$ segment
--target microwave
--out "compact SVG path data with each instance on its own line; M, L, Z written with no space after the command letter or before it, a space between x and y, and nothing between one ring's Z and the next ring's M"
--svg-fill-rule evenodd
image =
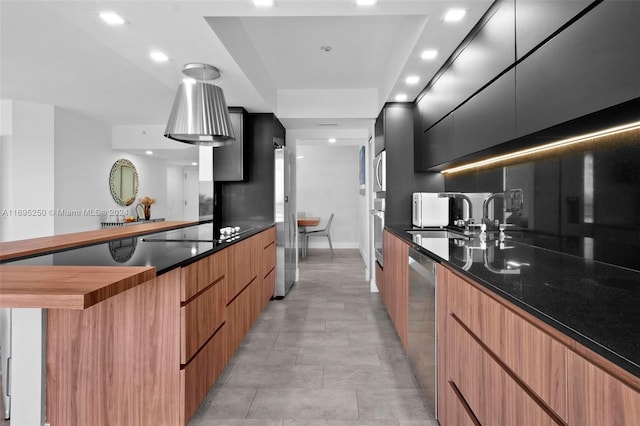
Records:
M373 167L374 183L374 190L377 198L383 198L385 194L386 190L386 151L383 151L375 157Z
M416 227L443 227L449 225L449 198L445 197L439 197L439 193L428 193L423 192L419 193L413 193L412 200L412 224Z

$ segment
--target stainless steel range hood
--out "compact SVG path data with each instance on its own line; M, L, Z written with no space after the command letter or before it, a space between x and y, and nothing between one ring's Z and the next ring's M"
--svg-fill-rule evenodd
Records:
M182 72L186 77L179 86L164 135L168 138L191 144L217 147L232 143L235 138L223 90L219 87L206 81L220 78L220 73L217 68L207 64L192 63L185 65Z

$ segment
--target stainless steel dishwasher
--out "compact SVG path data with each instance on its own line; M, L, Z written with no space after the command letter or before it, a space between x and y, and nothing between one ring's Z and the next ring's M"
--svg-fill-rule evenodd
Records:
M436 262L418 251L409 249L409 286L408 329L408 355L414 374L427 402L427 405L437 419L437 389L436 306Z

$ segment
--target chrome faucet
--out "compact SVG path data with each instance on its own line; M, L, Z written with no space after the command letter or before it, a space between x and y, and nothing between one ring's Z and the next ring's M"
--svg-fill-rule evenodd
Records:
M499 229L503 232L507 224L500 224L499 220L490 220L489 217L488 207L490 202L497 198L503 198L505 201L503 211L511 213L521 211L523 207L523 193L522 189L511 189L504 192L494 193L485 199L483 203L483 213L482 222L493 227L495 229ZM506 223L506 216L505 221Z
M458 198L463 200L467 203L469 211L469 219L467 220L462 219L462 225L456 224L458 226L466 226L472 218L471 216L473 211L472 208L472 202L470 198L466 195L462 193L456 192L443 192L438 194L438 198L454 198L452 199Z

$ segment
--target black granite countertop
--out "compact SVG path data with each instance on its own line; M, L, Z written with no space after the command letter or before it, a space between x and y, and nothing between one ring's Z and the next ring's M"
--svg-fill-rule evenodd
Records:
M254 224L242 226L236 237L221 239L219 230L211 223L200 224L161 232L114 240L107 242L35 256L20 260L3 262L8 265L67 265L90 266L155 266L157 275L165 273L175 268L185 266L196 261L271 227L274 224L258 225Z
M628 266L621 266L568 253L575 249L575 243L570 250L557 250L563 245L549 237L506 232L506 238L501 241L498 233L491 234L482 239L477 236L468 238L420 238L409 233L411 226L387 225L386 229L403 239L416 249L465 275L626 370L640 377L640 271ZM593 252L590 246L598 243L591 241L586 244L586 253Z

